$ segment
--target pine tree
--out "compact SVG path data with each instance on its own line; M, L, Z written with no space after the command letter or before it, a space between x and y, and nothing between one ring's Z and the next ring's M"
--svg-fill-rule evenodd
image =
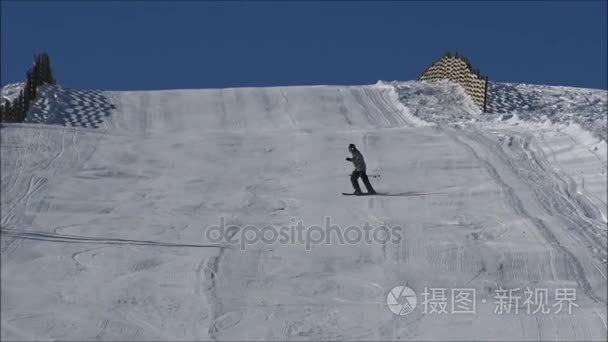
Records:
M24 99L26 103L31 99L35 97L35 92L36 88L33 79L34 76L30 70L29 69L26 73L26 83L24 87Z
M5 122L9 122L13 121L14 115L14 111L15 111L13 103L12 103L9 101L7 101L7 105L5 118L4 120Z
M37 86L41 86L46 83L46 66L44 60L43 55L39 55L37 59L37 63L36 64L38 76L37 82Z
M46 63L47 67L47 82L52 85L54 85L56 84L56 80L54 79L52 70L50 62L50 56L49 58L48 54L45 54Z
M32 86L36 88L41 85L40 59L39 55L34 58L34 62L31 70L32 78Z
M30 100L34 100L37 94L37 90L40 85L40 76L36 76L33 72L32 75L30 90L31 92Z
M35 99L37 95L37 88L45 84L55 85L56 81L53 76L50 64L50 59L47 53L42 53L33 57L33 65L26 73L26 80L24 88L21 90L19 95L13 102L7 101L4 104L0 103L0 122L23 122L32 103Z
M13 122L21 122L23 121L25 117L25 113L24 96L23 90L21 90L20 93L19 97L17 99L17 105L14 112L14 117L15 121Z
M56 81L53 76L50 64L50 59L47 53L43 53L38 55L34 59L34 64L32 68L33 79L36 87L46 84L55 85Z
M10 122L14 121L12 119L14 115L14 105L12 102L8 102L5 108L5 112L3 115L3 122Z
M3 101L3 103L0 107L0 122L5 122L5 118L9 115L10 109L10 101Z
M38 69L40 74L40 78L38 81L38 86L40 86L46 83L47 83L47 74L48 76L47 67L44 57L44 53L38 57Z
M10 101L5 101L5 103L3 107L2 120L2 122L12 122L14 121L13 117L14 107L12 106Z

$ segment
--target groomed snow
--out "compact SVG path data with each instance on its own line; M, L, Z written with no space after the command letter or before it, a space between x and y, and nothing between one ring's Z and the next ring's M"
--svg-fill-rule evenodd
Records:
M473 107L460 87L412 82L380 83L368 86L326 86L123 92L103 92L113 108L96 130L45 124L7 124L1 130L1 340L544 340L605 340L607 331L606 142L576 126L525 121L518 116L488 115L488 119ZM307 226L323 224L326 216L344 232L350 225L401 226L402 239L398 242L313 245L309 252L303 244L251 244L243 251L237 246L209 242L207 229L224 217L228 226L292 226L292 217ZM494 290L524 288L550 290L549 305L554 304L554 289L576 288L576 305L572 312L527 314L520 304L519 313L495 314ZM476 290L476 314L424 313L422 304L424 288L470 288ZM365 155L372 183L384 196L342 197L350 188L347 144L355 143ZM398 285L408 285L418 296L418 306L406 316L394 315L387 306L387 294ZM48 100L45 114L56 119L73 104Z

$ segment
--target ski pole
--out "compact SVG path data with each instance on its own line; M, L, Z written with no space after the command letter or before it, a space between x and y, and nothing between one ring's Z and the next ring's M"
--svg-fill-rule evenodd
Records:
M379 178L382 176L379 174L371 174L366 176L368 176L369 179L369 177L374 178ZM353 175L351 174L353 173L349 174L349 177Z

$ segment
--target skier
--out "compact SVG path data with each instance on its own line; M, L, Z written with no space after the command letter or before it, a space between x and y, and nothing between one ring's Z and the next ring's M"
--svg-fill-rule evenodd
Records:
M353 163L355 168L351 175L351 182L353 187L355 191L354 194L357 195L361 195L362 193L360 187L358 183L358 179L360 176L369 194L376 194L376 192L373 188L369 181L368 177L366 174L366 165L363 156L353 143L349 145L349 150L352 154L353 158L346 158L346 160Z

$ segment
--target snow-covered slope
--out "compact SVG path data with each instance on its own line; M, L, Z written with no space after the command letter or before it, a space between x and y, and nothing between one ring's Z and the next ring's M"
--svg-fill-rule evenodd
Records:
M604 340L606 335L606 220L607 216L606 143L577 127L534 124L485 118L455 85L408 82L365 86L321 86L137 92L96 92L47 87L30 112L27 124L7 124L1 131L2 172L1 223L1 339L217 340ZM549 313L526 313L523 291L518 313L495 313L496 289L547 289ZM350 189L351 164L346 161L348 143L355 143L365 155L371 180L380 196L341 196ZM269 226L282 233L301 220L310 238L303 241L232 244L209 233L224 218L228 240L241 242ZM337 235L368 223L374 230L383 225L396 228L401 238L388 241L357 239L340 243ZM386 303L392 287L406 285L417 294L418 304L409 315L394 315ZM451 289L464 288L476 290L475 314L450 314ZM424 312L424 288L447 289L448 313ZM575 288L577 308L556 313L555 289ZM330 244L317 241L328 217L333 226ZM590 111L602 105L591 100Z

